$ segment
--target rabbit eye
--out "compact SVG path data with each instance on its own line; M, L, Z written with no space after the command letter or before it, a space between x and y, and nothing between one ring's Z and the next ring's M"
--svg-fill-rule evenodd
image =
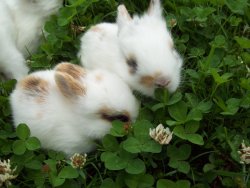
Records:
M117 116L113 116L115 120L119 120L123 122L128 122L129 121L129 117L125 115L115 115Z
M133 75L137 70L137 63L135 59L136 58L129 57L131 58L127 58L126 62L130 68L130 71Z
M111 122L115 120L118 120L124 122L129 122L129 120L130 120L128 116L122 114L116 115L114 115L102 114L102 118L106 120Z

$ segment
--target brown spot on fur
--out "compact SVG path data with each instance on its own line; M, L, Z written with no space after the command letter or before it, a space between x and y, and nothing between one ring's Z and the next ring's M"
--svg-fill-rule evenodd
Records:
M96 81L99 82L103 79L103 76L101 74L97 74L95 77Z
M41 103L45 102L45 98L41 96L37 97L35 100L38 104L42 104Z
M19 82L20 87L25 90L27 95L34 97L37 103L43 103L45 100L45 96L46 96L48 92L49 84L47 81L42 79L43 78L36 77L32 75L28 76Z
M84 96L86 93L86 89L83 85L83 84L79 82L79 81L75 79L70 75L66 73L59 72L55 74L55 80L59 89L64 96L68 98L73 98L77 96Z
M47 92L48 87L48 83L47 81L42 79L43 78L36 77L32 75L31 75L29 76L28 76L20 82L21 87L26 90L30 90L38 92L43 92L43 93Z
M152 87L154 85L155 79L154 77L148 75L146 76L141 77L140 83L147 87Z
M76 79L80 79L82 76L83 78L86 73L86 72L81 66L70 63L68 63L64 62L59 64L55 67L55 71L62 72L69 74L71 76Z

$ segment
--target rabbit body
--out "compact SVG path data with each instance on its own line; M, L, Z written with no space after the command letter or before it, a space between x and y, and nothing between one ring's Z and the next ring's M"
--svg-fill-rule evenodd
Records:
M138 103L128 86L116 75L103 70L98 70L88 71L84 70L78 66L67 63L61 63L53 70L42 71L31 74L18 82L16 87L11 95L10 100L12 108L15 126L21 123L25 123L29 126L32 135L39 138L43 147L47 149L51 149L64 152L69 156L75 153L91 152L95 147L94 141L101 138L108 133L111 126L111 121L118 119L128 122L135 120L138 112Z
M161 14L162 14L160 0L152 0L148 12L141 16L135 16L131 18L124 5L119 5L118 10L117 23L101 23L91 27L81 38L81 47L78 54L80 58L82 65L88 68L101 68L109 70L119 75L132 89L137 90L146 95L150 96L154 96L154 90L158 87L163 87L172 92L176 90L180 82L180 76L182 64L182 60L180 56L174 48L173 40L171 35L167 28L165 21Z
M42 30L46 20L49 16L55 13L62 5L62 0L0 0L0 22L1 26L0 31L0 71L5 73L8 78L20 79L28 73L28 68L26 65L25 59L29 54L34 52L38 46L42 34Z

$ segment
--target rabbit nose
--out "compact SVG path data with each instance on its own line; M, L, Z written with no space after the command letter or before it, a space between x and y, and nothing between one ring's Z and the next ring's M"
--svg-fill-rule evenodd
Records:
M158 87L165 87L169 85L170 81L171 80L161 77L159 78L157 78L155 82L155 85Z

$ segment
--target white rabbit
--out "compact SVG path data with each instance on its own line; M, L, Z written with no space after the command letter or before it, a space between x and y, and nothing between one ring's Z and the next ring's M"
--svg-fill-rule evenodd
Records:
M47 18L51 15L55 13L63 4L63 0L1 0L0 3L0 64L0 72L3 72L7 78L12 78L19 79L23 77L28 73L28 68L25 59L29 54L34 52L38 46L42 33L42 29L44 25Z
M162 9L160 4L160 0L151 0L151 3L147 12L140 17L138 15L131 18L124 5L120 5L118 8L117 23L102 23L91 27L81 38L81 47L78 53L82 65L90 69L99 68L106 69L116 73L133 89L137 90L146 95L153 96L155 88L160 87L165 87L171 92L176 90L180 82L180 76L182 64L182 59L175 49L171 35L167 28L166 23L162 15Z
M99 139L109 132L111 126L111 122L116 119L125 122L134 121L138 113L138 102L133 95L130 89L125 82L120 79L117 75L104 70L84 70L82 67L68 63L61 63L51 70L36 72L31 74L19 81L10 98L15 126L21 123L25 123L29 126L32 135L39 138L44 148L62 151L69 156L75 153L90 152L95 148L94 140Z

